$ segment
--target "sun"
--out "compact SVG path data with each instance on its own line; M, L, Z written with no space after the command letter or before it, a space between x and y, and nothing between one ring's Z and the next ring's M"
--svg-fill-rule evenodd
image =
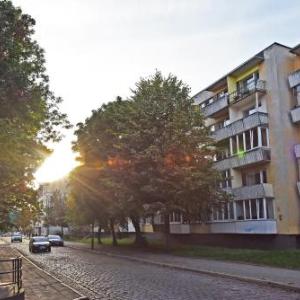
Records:
M64 177L70 173L75 167L79 165L79 164L75 159L76 154L71 150L71 143L68 141L62 141L54 147L53 153L46 159L42 165L35 174L35 178L37 183L43 183L55 181L60 179Z

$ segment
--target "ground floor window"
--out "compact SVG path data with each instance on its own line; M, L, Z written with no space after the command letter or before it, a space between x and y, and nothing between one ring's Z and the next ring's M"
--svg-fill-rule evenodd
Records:
M254 199L233 201L217 208L213 208L212 217L211 216L212 221L241 220L249 220L270 219L274 219L274 208L273 199L269 198L257 198L259 199Z

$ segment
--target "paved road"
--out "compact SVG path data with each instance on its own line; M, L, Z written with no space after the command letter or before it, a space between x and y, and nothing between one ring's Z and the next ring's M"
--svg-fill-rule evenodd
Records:
M52 253L34 254L30 254L26 243L14 244L15 247L21 250L33 260L45 269L88 296L92 299L113 300L180 300L228 299L232 300L237 299L249 300L256 299L265 299L280 300L285 299L292 300L296 299L300 300L300 294L286 291L275 288L246 283L234 280L182 271L174 270L151 265L145 265L140 263L112 257L71 249L67 247L61 248L52 248Z

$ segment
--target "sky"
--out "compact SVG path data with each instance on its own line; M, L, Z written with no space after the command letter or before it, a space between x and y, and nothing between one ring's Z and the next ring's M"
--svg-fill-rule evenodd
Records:
M64 100L61 109L68 114L70 121L74 124L82 122L91 114L91 110L99 108L103 103L114 100L118 95L124 98L130 96L130 90L140 78L153 74L157 68L165 74L173 73L190 86L192 95L204 88L244 61L275 41L292 47L300 43L299 21L300 17L300 0L253 0L249 1L231 0L80 0L13 0L14 5L21 7L24 13L30 14L36 21L35 38L46 53L46 65L50 80L50 86L57 96L61 96ZM70 166L74 166L74 154L71 153L70 142L74 138L70 131L65 139L58 145L54 145L54 155L60 154ZM61 164L62 158L56 160L52 158L50 165ZM49 166L43 170L46 174Z

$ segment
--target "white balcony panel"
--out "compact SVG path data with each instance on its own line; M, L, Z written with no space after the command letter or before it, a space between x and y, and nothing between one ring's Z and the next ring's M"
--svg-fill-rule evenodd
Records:
M276 220L250 220L246 221L242 221L222 222L210 223L211 232L214 233L221 233L244 234L277 234L277 225Z
M300 158L300 144L296 144L294 147L294 150L296 158Z
M216 100L202 109L202 111L205 117L208 117L222 110L227 107L228 107L228 98L225 96L221 98L217 100Z
M292 110L291 111L291 116L293 123L298 123L300 120L300 106L298 107L297 107Z
M293 88L298 85L300 84L300 70L297 70L297 71L289 75L288 78L290 87Z
M212 135L213 138L217 141L219 141L230 137L243 132L252 128L254 128L258 126L267 125L268 123L268 115L265 113L259 112L257 112L244 118L236 121L230 124L223 128L216 130Z
M249 199L266 198L272 198L274 197L273 188L272 184L264 183L265 184L260 184L249 186L245 186L237 188L230 189L226 189L227 191L228 192L233 194L235 200L245 200Z
M262 147L243 153L242 155L236 155L214 163L214 167L220 171L232 168L239 168L245 166L251 165L257 163L267 162L270 161L270 149Z
M191 233L190 226L189 224L179 224L181 223L175 224L176 223L172 224L171 222L170 227L170 233L175 234L189 234Z

